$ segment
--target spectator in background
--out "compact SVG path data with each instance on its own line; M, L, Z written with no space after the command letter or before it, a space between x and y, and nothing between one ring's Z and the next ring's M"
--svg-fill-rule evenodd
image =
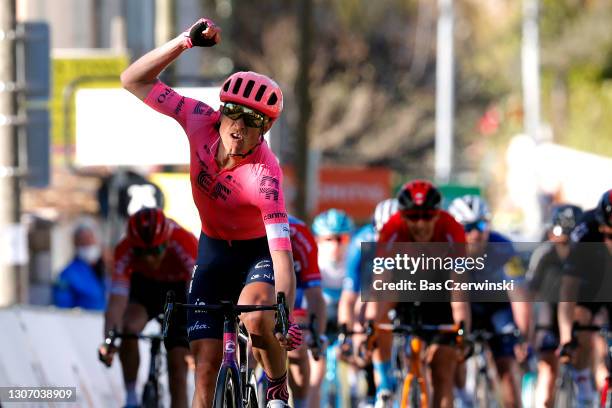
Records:
M105 310L106 304L106 293L105 270L101 247L94 223L85 221L79 224L74 231L73 237L75 250L75 255L72 261L62 270L54 287L53 293L54 305L61 308L79 307L90 310Z

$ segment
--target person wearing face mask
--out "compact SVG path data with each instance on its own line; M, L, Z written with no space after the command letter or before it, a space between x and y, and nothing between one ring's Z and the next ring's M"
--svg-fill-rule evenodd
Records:
M53 295L54 305L61 308L68 308L79 307L90 310L105 310L106 304L105 267L101 257L102 253L100 244L94 228L91 224L83 222L75 228L73 235L75 250L75 256L67 266L61 272L53 288Z

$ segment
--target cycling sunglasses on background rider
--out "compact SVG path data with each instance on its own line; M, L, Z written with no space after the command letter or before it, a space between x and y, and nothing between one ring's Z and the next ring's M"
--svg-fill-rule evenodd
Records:
M158 256L164 253L165 250L167 246L166 244L161 244L161 245L153 247L146 248L140 247L132 247L134 256L138 257L149 256Z
M436 215L438 211L432 210L408 210L402 212L402 217L407 220L414 222L421 220L428 221L432 220Z
M340 235L330 235L322 237L321 240L329 242L330 241L334 241L338 244L345 244L349 242L351 237L347 234L342 234Z
M256 128L261 128L265 126L270 119L261 113L247 107L237 104L228 102L224 104L222 110L222 114L233 120L243 119L244 123L247 127Z
M474 222L470 223L464 225L464 229L466 233L470 233L471 231L476 230L481 233L485 231L488 227L488 222L484 220L479 220Z

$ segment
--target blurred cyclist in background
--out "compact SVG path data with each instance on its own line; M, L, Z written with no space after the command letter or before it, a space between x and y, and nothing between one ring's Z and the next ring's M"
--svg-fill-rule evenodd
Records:
M191 278L197 252L197 240L192 234L164 215L163 210L149 208L140 210L129 218L126 237L118 243L115 250L114 271L112 279L111 294L105 316L104 336L111 330L119 330L124 334L139 334L148 322L162 314L167 291L175 291L177 302L186 303L187 288ZM189 351L186 327L186 313L177 313L164 344L167 351L169 381L173 408L187 408L186 378L187 366L185 359ZM126 390L126 407L137 407L140 403L136 393L136 385L139 363L138 339L122 339L119 351ZM115 350L101 347L100 351L107 363L111 364Z
M364 330L365 303L361 302L359 297L361 290L361 273L371 273L371 269L367 271L362 271L362 257L361 242L376 242L380 232L389 219L398 211L398 204L397 199L391 198L379 202L376 207L371 222L362 227L355 233L350 242L346 258L346 275L343 281L343 287L338 309L338 325L346 325L347 329L358 332ZM374 370L377 400L381 400L393 394L393 380L391 370L391 361L382 362L378 357L377 362L373 366L368 366L365 370ZM365 340L354 334L353 339L357 342Z
M301 325L308 325L310 321L310 315L314 315L316 319L316 329L319 335L324 334L326 323L326 311L325 302L321 288L321 277L318 265L318 253L316 241L307 225L302 221L289 215L290 233L296 279L296 299L293 314L294 321ZM318 407L320 399L320 383L314 382L310 387L311 375L311 365L316 369L316 361L309 355L308 348L310 341L306 341L298 348L288 353L289 363L289 383L293 396L294 408ZM324 349L312 350L323 358ZM312 341L312 332L306 336ZM324 343L325 336L321 342Z
M342 210L334 209L330 209L316 216L313 221L312 227L318 246L318 263L321 274L323 291L328 311L327 317L330 324L337 325L337 308L342 288L342 282L346 273L346 254L351 234L354 228L353 220Z
M594 356L597 365L596 376L598 387L603 387L607 373L604 356L605 348L600 337L588 332L577 333L577 344L572 344L572 325L575 321L582 325L587 325L594 321L600 324L610 320L610 304L609 299L612 289L606 285L612 272L612 188L601 196L596 208L585 212L570 235L571 243L569 254L565 261L560 291L560 301L558 307L559 334L561 347L559 354L572 356L572 364L575 369L574 378L578 386L578 403L582 406L589 406L596 397L591 380L591 365ZM593 344L598 345L594 349Z
M330 209L317 215L313 220L312 229L318 246L318 264L322 280L322 286L326 307L327 322L325 332L327 336L332 337L337 334L338 303L342 289L342 282L346 273L346 253L351 234L354 228L353 220L343 211L338 209ZM323 354L318 361L311 362L311 385L314 394L319 391L326 372L326 359ZM313 396L310 402L312 408L320 402Z
M484 269L470 274L471 282L501 282L506 279L515 281L515 290L489 302L471 302L472 330L485 330L495 335L489 343L501 384L503 400L508 407L519 406L521 392L517 359L524 360L527 352L526 341L529 337L531 309L531 304L526 301L524 287L522 295L518 293L521 289L518 285L525 280L525 269L511 241L506 237L490 228L491 215L486 201L478 195L466 195L452 200L448 211L464 228L466 237L468 257L476 258L485 255ZM518 340L514 334L518 327L523 340L519 348ZM463 389L462 379L458 379L459 389ZM467 395L462 394L463 399L467 399ZM514 299L524 300L509 302Z
M431 182L424 180L415 180L405 184L400 190L397 196L398 204L398 212L389 219L380 232L378 243L399 243L403 242L465 244L465 235L463 227L448 213L440 208L442 198L440 192ZM433 395L432 402L434 407L451 407L453 403L453 386L458 364L458 356L454 347L443 339L433 339L426 351L426 361L431 374ZM450 302L421 302L420 308L422 324L438 325L443 324L464 323L467 331L470 327L470 313L469 304L455 297L453 292ZM387 302L380 301L367 303L366 320L371 318L376 322L389 323L388 311L396 306L397 302ZM391 352L391 334L383 332L377 336L378 364L390 364ZM415 305L399 303L408 311L400 311L399 315L409 312ZM464 256L462 247L456 256ZM376 353L372 360L377 364Z
M530 260L527 276L530 291L535 294L535 299L541 301L537 303L537 312L534 316L536 327L534 347L538 355L538 367L536 393L536 407L552 407L554 402L555 380L557 376L558 360L555 352L559 346L559 334L557 320L557 306L561 280L563 273L563 265L569 254L570 233L577 224L582 215L582 210L575 205L563 204L553 206L551 219L546 234L547 241L538 246L532 254Z

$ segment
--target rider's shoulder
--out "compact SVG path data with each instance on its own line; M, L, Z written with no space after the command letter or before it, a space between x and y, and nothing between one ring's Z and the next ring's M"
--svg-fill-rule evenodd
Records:
M596 242L601 241L601 233L599 232L597 220L595 216L595 210L589 210L584 213L580 220L580 221L572 231L570 235L570 238L573 243L586 242Z

